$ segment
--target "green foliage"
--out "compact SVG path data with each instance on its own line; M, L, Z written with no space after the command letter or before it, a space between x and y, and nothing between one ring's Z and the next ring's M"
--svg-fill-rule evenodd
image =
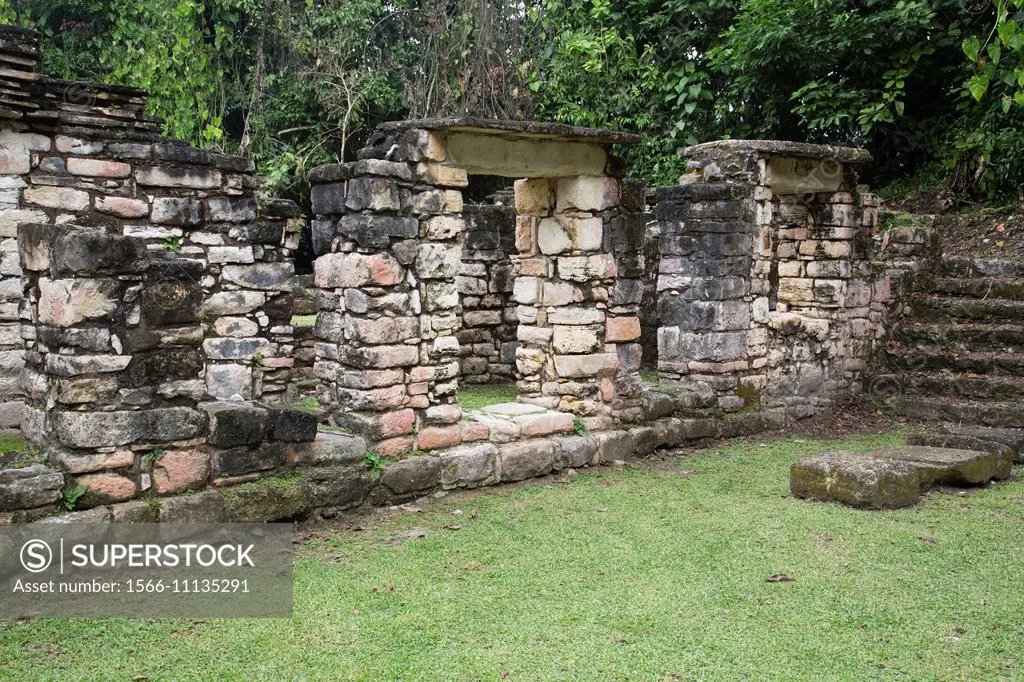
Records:
M167 251L174 252L180 251L182 244L182 237L178 236L168 236L163 240L162 248Z
M142 459L143 462L151 467L165 455L167 451L160 449L154 449L145 454Z
M586 427L584 420L578 416L573 417L573 431L575 435L580 436L585 436L589 435L589 431Z
M379 474L387 466L387 462L377 453L367 449L360 464L366 469L375 474Z
M263 368L264 364L264 357L261 351L256 351L250 359L250 366L255 369Z
M71 511L75 510L78 500L88 491L87 487L80 485L66 489L63 493L62 502L66 510Z
M44 60L41 69L54 75L144 87L151 92L149 112L164 118L165 132L198 145L250 156L269 181L264 193L289 196L308 206L307 170L318 165L352 157L369 130L381 120L406 117L467 114L511 118L549 119L578 125L616 128L641 133L642 143L619 150L629 161L631 174L654 184L675 184L686 167L680 150L693 143L725 137L757 137L866 146L877 159L864 178L875 185L887 184L931 166L958 195L997 199L1021 194L1020 112L1024 103L1024 0L736 0L607 0L500 2L473 0L162 0L0 0L0 17L41 31Z

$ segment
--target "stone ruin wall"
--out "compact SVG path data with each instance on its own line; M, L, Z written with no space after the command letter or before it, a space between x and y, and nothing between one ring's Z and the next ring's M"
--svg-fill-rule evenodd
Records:
M169 519L195 506L203 495L179 501L176 494L238 483L264 472L273 474L311 451L316 418L253 400L275 401L289 380L292 346L290 286L292 253L298 242L297 208L291 202L255 200L260 181L248 160L192 148L160 136L154 120L144 116L145 93L135 89L59 81L35 73L39 47L33 33L7 27L0 31L1 82L8 93L0 104L0 250L3 254L0 399L5 424L17 424L47 458L44 462L22 462L0 468L1 520L30 520L49 513L68 489L85 488L77 508L95 510L89 518L153 518L163 506Z
M256 201L259 181L248 162L163 140L142 113L143 92L81 83L93 101L68 103L59 94L68 84L35 75L32 34L0 31L0 60L22 74L0 80L23 96L6 106L0 137L0 387L8 415L28 402L22 429L53 458L46 464L0 468L0 520L23 521L46 515L69 487L85 486L77 517L95 520L275 520L411 499L438 488L476 487L649 454L657 448L778 428L861 390L862 372L891 312L891 286L900 270L873 264L874 199L854 182L855 150L839 150L821 186L806 183L824 172L822 148L743 142L691 149L692 171L679 187L658 190L659 239L652 241L642 185L626 180L600 132L525 123L488 131L489 122L425 128L407 124L382 126L356 161L313 170L316 325L308 339L291 329L293 265L300 221L293 203ZM461 200L469 171L483 174L501 163L516 181L515 207L466 207ZM459 383L489 382L515 377L521 402L465 414L454 398ZM314 373L333 420L352 433L317 433L316 416L272 404L295 397L299 372ZM641 383L642 337L651 289L656 289L659 385ZM896 234L890 251L912 261L919 253L915 235ZM368 449L392 460L379 474L360 464ZM467 164L467 149L483 158Z
M866 152L788 143L736 143L703 144L689 150L691 170L679 187L660 189L657 211L661 227L661 258L658 285L659 346L658 369L663 380L686 378L710 385L717 393L719 406L726 410L761 409L793 419L814 415L862 391L862 378L875 347L881 343L892 314L891 268L879 261L872 237L877 220L877 199L857 184L852 165L868 160Z

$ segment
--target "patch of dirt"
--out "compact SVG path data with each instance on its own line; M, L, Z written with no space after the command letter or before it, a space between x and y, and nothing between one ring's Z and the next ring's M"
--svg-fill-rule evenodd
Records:
M1024 212L1002 213L987 209L976 209L968 211L961 211L939 216L934 224L941 230L943 250L945 255L1008 259L1024 259Z

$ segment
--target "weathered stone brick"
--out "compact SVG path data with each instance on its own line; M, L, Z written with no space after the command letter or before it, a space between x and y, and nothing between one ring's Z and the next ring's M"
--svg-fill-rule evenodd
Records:
M501 446L498 451L498 457L501 481L517 481L544 475L551 472L554 464L555 449L553 441L540 439L514 443L509 443Z
M206 200L206 210L207 220L215 222L241 222L252 221L256 219L256 200L250 197L212 197Z
M179 188L212 189L222 186L222 175L220 171L208 168L192 167L150 167L136 168L135 175L136 180L140 185Z
M173 450L164 453L154 464L153 473L153 484L157 494L168 494L194 488L200 488L204 486L210 474L210 459L208 454L195 450Z
M83 486L88 490L78 501L78 505L83 509L130 499L135 496L137 488L134 481L118 474L112 473L101 473L79 476L76 480L76 484Z
M58 187L33 187L23 190L23 198L26 203L44 207L70 211L84 211L90 204L90 197L87 192L70 188Z
M540 220L537 230L537 246L544 255L555 255L573 249L573 240L563 226L562 221L555 218L545 218Z
M600 211L619 205L619 183L616 179L608 177L580 176L573 178L563 178L558 180L556 191L556 211L561 212L574 209L584 211Z
M353 178L348 182L345 206L349 209L355 211L369 210L374 211L400 211L400 201L396 182L390 178L369 177Z
M95 206L97 211L123 218L137 218L146 216L149 212L149 205L144 200L134 199L123 197L103 196L96 199Z
M522 214L547 215L551 208L551 185L549 180L543 179L527 179L517 180L514 185L514 192L516 212Z
M453 279L458 273L461 266L461 250L460 246L438 243L425 243L418 247L415 266L417 274L424 279Z
M396 260L387 254L377 254L369 255L353 253L332 253L323 255L316 259L314 266L316 285L321 288L356 287L372 285L389 286L399 283L403 276L403 269Z
M67 170L71 175L96 177L117 178L128 177L131 173L131 166L126 163L86 158L68 157L66 164Z
M150 221L155 224L165 225L175 225L189 227L199 225L202 219L202 205L200 201L194 199L184 198L160 197L153 200Z
M461 443L462 437L462 430L460 425L455 424L444 426L428 426L421 428L417 436L418 447L423 450L429 450L450 447Z
M553 348L558 353L592 353L602 346L597 330L583 326L555 325L553 329Z
M294 275L294 264L290 262L261 262L250 265L227 265L222 268L222 278L226 281L234 283L247 288L274 291L291 291L291 280Z
M617 355L613 353L598 353L585 355L554 355L555 370L560 378L592 377L604 372L614 372L617 366Z
M223 403L207 403L199 406L209 417L209 432L207 438L208 443L215 446L225 448L247 445L259 444L264 440L268 423L268 415L267 410L251 404Z

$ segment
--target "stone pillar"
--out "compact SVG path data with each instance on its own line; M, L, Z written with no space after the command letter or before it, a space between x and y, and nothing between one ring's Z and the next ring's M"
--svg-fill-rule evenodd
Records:
M856 390L875 332L872 321L873 275L869 260L874 216L873 199L858 193L852 165L871 159L864 150L784 142L743 140L708 143L685 150L692 161L680 187L662 188L657 209L662 234L659 285L659 374L665 379L688 378L704 382L717 391L719 406L726 409L784 407L788 417L804 417Z
M753 284L763 274L755 262L755 238L758 233L753 187L726 183L706 183L659 189L659 199L656 210L661 230L661 258L658 283L658 369L660 378L670 381L686 378L707 383L720 394L720 407L735 408L743 405L740 377L763 365L764 342L751 335L758 292Z
M154 486L159 494L204 485L209 475L209 456L201 453L207 417L197 406L195 385L203 367L199 313L204 294L198 282L202 265L167 254L151 257L141 240L78 225L25 224L19 230L19 244L31 329L22 382L28 402L22 426L25 434L88 491L79 503L82 508L127 500Z
M636 226L625 227L620 210L621 180L605 176L581 176L552 180L541 178L515 182L517 269L514 293L519 315L517 366L521 401L591 417L609 417L615 396L615 378L619 368L618 343L634 341L639 335L639 323L629 302L617 307L611 300L618 270L613 242Z
M413 130L406 135L405 160L396 162L373 159L321 167L311 173L314 220L315 282L318 290L317 347L316 374L333 384L334 421L368 438L377 453L389 456L461 443L461 411L455 399L459 369L457 333L462 323L456 281L461 266L462 198L459 188L467 184L466 172L442 164L444 152L426 132Z

